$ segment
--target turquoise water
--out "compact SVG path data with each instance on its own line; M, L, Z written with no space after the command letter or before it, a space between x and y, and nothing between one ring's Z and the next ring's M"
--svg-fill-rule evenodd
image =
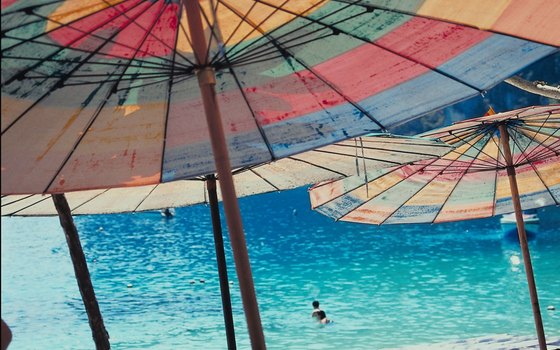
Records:
M243 198L240 202L266 341L269 349L381 349L422 343L461 339L494 334L531 335L535 333L525 276L517 242L504 239L497 218L439 225L377 226L337 223L310 210L306 189ZM155 213L75 217L94 285L113 349L227 349L209 211L207 205L176 209L176 218L168 220ZM2 240L1 295L2 317L12 327L14 339L10 349L93 349L94 345L75 279L65 240L57 218L2 218ZM545 330L549 336L560 336L560 208L540 209L541 224L537 236L530 244ZM231 285L238 349L248 349L249 344L237 282ZM321 328L311 321L311 302L316 298L335 324ZM226 250L230 280L236 281L229 242L226 236ZM549 305L555 305L557 310L546 310Z

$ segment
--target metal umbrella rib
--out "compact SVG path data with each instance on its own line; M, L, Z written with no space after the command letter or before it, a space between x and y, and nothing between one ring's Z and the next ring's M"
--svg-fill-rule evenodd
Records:
M252 26L254 30L258 31L262 34L262 38L268 39L273 46L280 52L287 63L296 71L289 59L290 57L295 60L298 64L302 65L305 69L315 76L336 93L340 96L346 101L357 109L378 125L381 131L386 131L383 125L378 121L369 113L357 103L353 101L345 95L331 83L322 77L315 71L304 62L298 58L285 47L275 38L271 34L267 34L259 28L259 26L247 20L244 21Z
M118 86L120 79L117 79L113 84L113 85L106 96L106 98L101 101L101 103L96 110L96 113L92 117L90 121L86 126L71 151L60 165L58 171L54 173L54 175L43 192L46 193L56 179L59 175L60 171L65 167L68 161L71 157L74 151L78 148L80 143L84 138L89 130L95 122L96 119L99 115L107 102L109 97L112 93L114 88ZM133 58L137 55L144 43L147 39L150 32L148 29L145 36L140 41L138 45L135 49L134 55L131 57ZM124 65L118 68L122 68L121 77L127 69L129 65ZM151 30L152 29L162 12L154 19ZM86 105L82 103L82 109L86 107ZM98 48L100 48L106 45L106 42ZM135 23L131 18L130 24ZM127 62L129 63L132 62L132 59ZM116 31L114 35L118 35ZM79 69L78 65L75 69ZM163 11L164 7L160 10Z
M360 4L364 7L370 9L379 9L388 11L398 13L430 19L434 19L439 21L462 25L463 26L472 28L476 29L480 28L477 25L463 22L459 22L447 19L437 16L431 16L419 13L418 11L408 11L400 9L395 6L386 6L387 2L380 3L379 1L376 1L372 4ZM502 31L487 29L488 31L505 35L512 37L512 38L527 39L527 37L516 35ZM333 1L344 3L350 3L352 0L335 0ZM363 0L359 0L355 2L363 2Z
M318 24L322 25L326 28L330 29L337 34L344 34L374 46L382 49L392 54L405 59L429 69L432 71L452 80L468 87L479 93L485 92L483 90L473 85L459 79L449 74L442 71L436 67L429 66L422 62L413 59L387 47L379 44L366 38L361 37L340 29L328 24L323 23L319 21L310 19L311 18L304 18ZM261 3L269 4L263 1L259 0L260 4ZM284 9L281 9L289 13L294 14L293 12L290 12ZM370 11L366 11L363 13L371 13ZM349 19L345 19L345 21Z

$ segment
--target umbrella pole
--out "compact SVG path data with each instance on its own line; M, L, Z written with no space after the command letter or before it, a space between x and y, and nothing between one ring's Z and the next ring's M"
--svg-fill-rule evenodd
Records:
M235 190L227 146L220 113L216 99L215 88L216 81L214 71L207 63L207 41L204 33L198 0L183 0L186 10L192 45L197 61L201 66L197 73L202 98L212 146L216 168L220 182L222 197L238 280L251 344L253 349L266 349L264 337L253 280L237 196Z
M518 235L523 257L525 269L532 305L534 319L538 338L539 346L541 350L546 350L547 348L537 292L527 239L520 201L518 188L516 178L515 170L513 166L513 161L509 144L509 135L505 126L502 123L499 127L507 168L508 177L511 191L517 226Z
M53 201L59 216L59 219L65 233L66 239L80 292L88 318L94 341L98 350L103 350L110 349L109 335L105 328L103 320L95 294L84 253L81 245L77 229L75 227L69 206L64 194L52 194Z
M226 261L225 256L219 209L216 186L216 178L213 174L206 177L207 189L209 196L209 201L212 220L215 247L217 262L220 284L221 295L228 348L230 350L236 350L236 344L230 294Z

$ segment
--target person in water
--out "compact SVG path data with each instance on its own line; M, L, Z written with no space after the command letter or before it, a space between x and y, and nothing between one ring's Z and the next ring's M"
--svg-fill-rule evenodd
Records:
M320 310L320 305L318 301L314 301L312 302L313 310L311 316L316 319L316 320L322 324L326 324L332 322L326 317L326 313L321 309Z
M318 321L322 324L327 324L331 322L326 316L326 314L323 310L319 310L317 314L318 316Z
M311 316L318 319L318 314L321 310L322 311L319 306L319 302L318 301L314 301L312 302L313 310Z
M163 209L160 211L162 216L164 216L166 218L172 218L175 214L175 212L173 208L165 208L163 211Z

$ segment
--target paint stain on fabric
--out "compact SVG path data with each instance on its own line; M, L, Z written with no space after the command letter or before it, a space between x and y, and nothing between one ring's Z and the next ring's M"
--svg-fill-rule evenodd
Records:
M131 158L130 164L130 168L132 169L134 168L134 164L136 159L136 151L133 151Z
M145 176L135 175L131 177L129 181L124 181L122 184L125 186L136 186L143 185L156 184L160 181L160 177L161 173L159 172L149 176Z

